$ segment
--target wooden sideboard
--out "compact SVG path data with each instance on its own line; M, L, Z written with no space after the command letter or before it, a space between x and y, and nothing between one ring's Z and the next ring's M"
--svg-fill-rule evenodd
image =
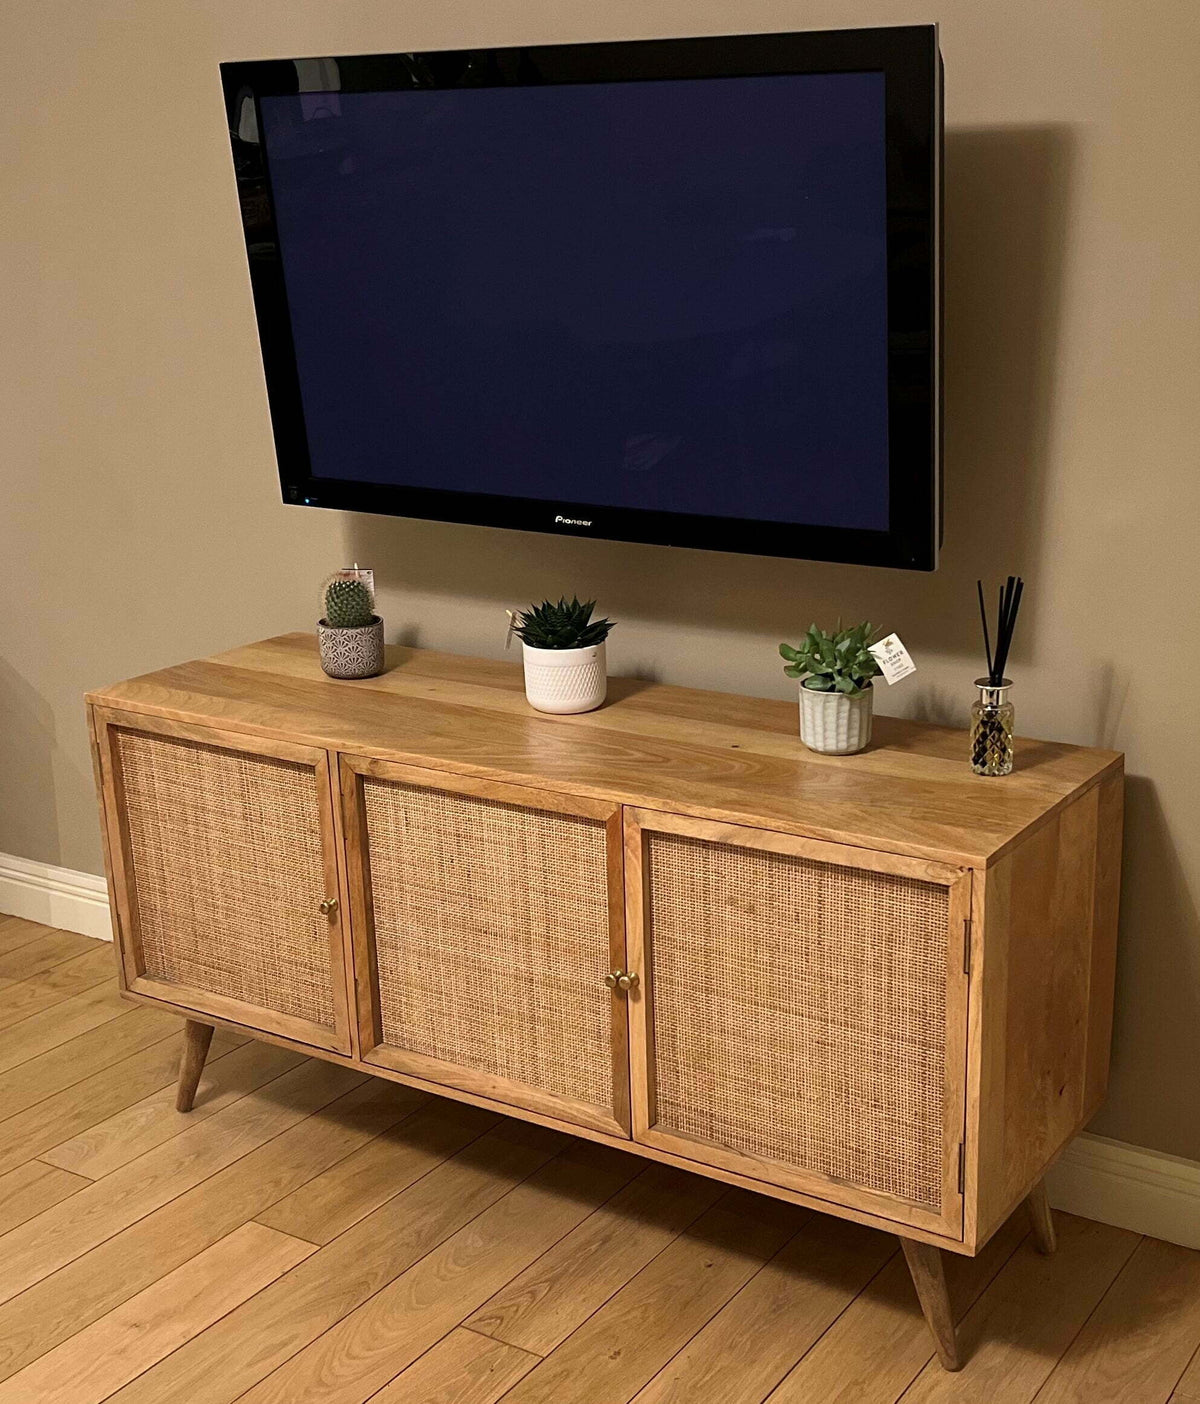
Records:
M190 1108L213 1026L221 1025L899 1234L944 1365L959 1363L939 1250L972 1255L1026 1201L1041 1248L1054 1246L1042 1175L1098 1107L1106 1086L1112 1007L1122 811L1122 758L1113 752L1020 740L1012 776L986 780L970 773L963 733L879 716L871 749L849 758L814 755L799 743L795 704L612 679L607 705L591 714L548 718L526 706L519 665L393 647L383 676L351 683L324 677L311 635L288 635L96 691L88 698L122 986L129 998L171 1007L189 1021L179 1105Z

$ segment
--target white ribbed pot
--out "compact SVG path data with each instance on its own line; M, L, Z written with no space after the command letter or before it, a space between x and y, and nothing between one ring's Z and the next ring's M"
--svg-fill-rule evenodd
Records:
M870 682L856 695L811 690L801 683L799 689L800 734L802 742L815 752L834 755L852 754L863 750L871 741L873 691Z
M530 705L538 711L555 714L581 713L596 709L605 702L607 685L606 647L604 642L593 646L571 649L541 649L522 643L526 697Z

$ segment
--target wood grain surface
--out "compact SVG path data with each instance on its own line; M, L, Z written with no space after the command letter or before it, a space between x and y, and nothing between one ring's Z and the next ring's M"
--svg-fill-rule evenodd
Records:
M633 804L956 863L986 865L1075 795L1121 765L1115 752L1019 739L1015 772L1001 784L973 775L966 762L967 738L961 731L879 716L870 749L852 757L819 756L800 745L796 704L673 687L630 679L611 678L606 706L587 715L546 717L525 703L520 665L389 646L386 671L376 678L348 683L328 679L320 669L314 636L289 634L89 693L92 703L261 737Z

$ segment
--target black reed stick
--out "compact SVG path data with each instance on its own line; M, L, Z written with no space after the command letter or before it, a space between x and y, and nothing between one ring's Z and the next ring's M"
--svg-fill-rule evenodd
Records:
M987 675L990 681L993 674L993 667L985 602L981 579L977 583L979 604L985 647L985 653L987 664Z
M1003 681L1024 586L1023 579L1009 575L1004 586L999 587L994 652L992 648L982 584L982 580L977 582L978 593L988 669L988 681L990 686L1001 686Z

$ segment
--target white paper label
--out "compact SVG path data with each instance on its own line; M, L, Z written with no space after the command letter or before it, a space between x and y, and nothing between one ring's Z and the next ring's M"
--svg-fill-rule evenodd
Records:
M893 633L869 647L869 651L875 658L888 685L892 685L915 672L915 664L897 635Z
M505 610L509 620L504 647L506 651L510 648L514 635L515 629L517 622L517 613L511 610Z

